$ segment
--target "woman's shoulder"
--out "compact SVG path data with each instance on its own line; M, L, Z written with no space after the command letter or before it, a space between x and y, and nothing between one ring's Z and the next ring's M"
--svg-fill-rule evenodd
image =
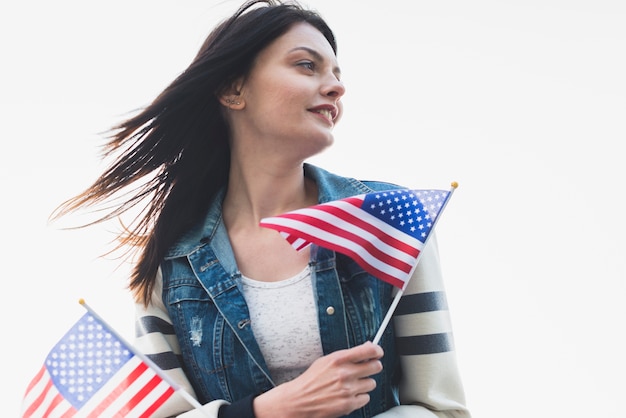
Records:
M364 193L368 193L403 188L407 188L387 181L379 180L359 179L334 173L320 167L309 164L305 164L305 175L313 179L319 187L320 201L327 201L351 196Z

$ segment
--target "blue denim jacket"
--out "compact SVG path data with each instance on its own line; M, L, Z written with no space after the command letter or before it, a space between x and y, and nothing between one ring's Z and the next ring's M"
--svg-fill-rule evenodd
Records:
M183 368L201 403L222 399L232 402L252 394L259 394L272 388L274 384L251 328L247 306L241 290L241 274L238 270L221 215L222 193L215 198L202 225L189 233L170 249L161 267L163 276L163 300L173 323L182 351ZM392 300L393 287L366 273L350 258L320 247L312 246L310 263L323 350L325 354L354 346L373 339ZM398 404L399 367L395 350L393 327L388 326L380 342L385 352L382 372L375 376L377 387L370 395L371 399L368 405L352 413L348 417L371 417ZM363 182L335 175L312 165L305 164L305 175L317 183L320 203L378 190L398 188L393 184L377 182Z

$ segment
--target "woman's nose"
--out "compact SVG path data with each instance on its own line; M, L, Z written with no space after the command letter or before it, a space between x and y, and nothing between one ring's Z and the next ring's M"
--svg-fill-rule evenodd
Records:
M324 85L322 90L322 94L326 96L331 97L337 100L341 98L345 93L345 87L342 81L338 79L335 74L331 74L328 79Z

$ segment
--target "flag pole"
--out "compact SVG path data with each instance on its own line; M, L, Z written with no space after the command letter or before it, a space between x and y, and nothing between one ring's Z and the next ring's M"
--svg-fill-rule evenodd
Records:
M415 263L412 268L409 275L402 288L396 294L373 340L371 341L375 344L378 344L387 326L391 319L408 283L414 272L420 259L422 253L420 252ZM452 182L450 192L447 197L438 213L438 215L435 219L431 228L431 233L428 234L424 243L424 247L426 246L438 220L443 212L451 196L458 186L458 182Z
M106 326L107 330L113 334L117 339L121 341L138 357L156 372L156 373L188 402L196 409L200 411L204 416L211 417L208 412L203 409L201 404L177 383L166 374L165 374L163 370L144 354L132 346L99 315L81 298L79 302L88 312Z

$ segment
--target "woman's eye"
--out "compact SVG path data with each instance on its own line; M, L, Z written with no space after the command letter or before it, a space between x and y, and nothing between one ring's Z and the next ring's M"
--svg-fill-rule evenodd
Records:
M313 71L315 68L315 63L311 61L301 61L303 62L299 62L298 65L303 67L309 70Z

